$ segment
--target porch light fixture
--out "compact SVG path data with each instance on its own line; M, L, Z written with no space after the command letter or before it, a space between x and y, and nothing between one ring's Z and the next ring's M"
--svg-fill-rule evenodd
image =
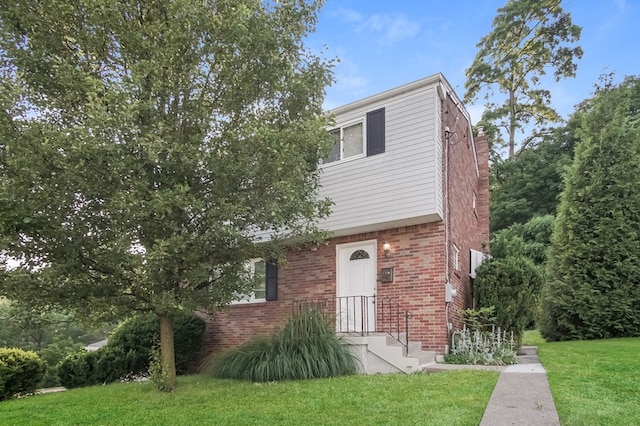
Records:
M385 257L389 258L391 248L390 243L387 241L385 241L383 245L383 250L385 254Z

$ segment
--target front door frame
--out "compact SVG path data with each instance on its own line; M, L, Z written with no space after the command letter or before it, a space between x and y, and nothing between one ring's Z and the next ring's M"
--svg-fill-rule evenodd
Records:
M361 332L373 332L376 328L376 310L375 297L377 293L377 240L374 239L336 245L336 280L337 314L337 331ZM357 250L364 250L369 254L371 263L368 277L363 277L367 282L358 283L358 287L364 285L364 289L355 290L349 289L347 279L349 272L349 261L348 256ZM344 327L344 318L346 314L351 317L345 331ZM367 318L366 324L362 325L362 320L358 320L357 316L363 316ZM345 303L349 304L346 312L339 306ZM363 306L367 306L366 310L356 307L361 302Z

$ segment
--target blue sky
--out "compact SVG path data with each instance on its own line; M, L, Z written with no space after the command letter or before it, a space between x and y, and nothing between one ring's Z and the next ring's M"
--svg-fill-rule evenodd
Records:
M325 57L340 58L340 63L334 69L337 82L327 90L325 108L330 109L441 71L461 98L464 94L465 70L473 61L478 41L491 30L491 23L498 8L504 6L507 0L452 0L446 1L418 0L327 0L320 14L316 32L308 40L308 44L315 52L326 46ZM552 91L552 104L564 118L568 118L577 103L591 96L600 74L616 71L616 82L628 75L640 74L640 0L565 0L561 3L565 11L571 13L573 22L583 28L580 43L585 55L578 63L577 77L556 83L552 79L544 86ZM466 104L474 122L480 117L485 102L480 98L472 105Z

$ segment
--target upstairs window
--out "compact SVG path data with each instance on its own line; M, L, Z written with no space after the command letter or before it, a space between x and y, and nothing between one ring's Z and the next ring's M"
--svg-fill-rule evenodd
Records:
M324 161L324 164L362 155L364 151L363 126L362 122L358 123L332 130L330 133L333 139L334 143L333 147L329 155Z
M381 108L367 113L365 118L358 122L353 122L335 129L330 130L329 132L333 139L333 148L330 153L323 161L324 164L336 162L351 158L355 158L380 154L385 152L385 109Z

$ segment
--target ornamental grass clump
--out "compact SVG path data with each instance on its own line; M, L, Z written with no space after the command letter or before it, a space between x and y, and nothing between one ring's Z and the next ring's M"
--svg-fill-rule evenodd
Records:
M270 337L254 339L223 356L214 366L213 373L215 377L262 382L342 376L357 373L356 360L343 340L337 336L330 323L319 309L309 309L296 314L278 331Z

